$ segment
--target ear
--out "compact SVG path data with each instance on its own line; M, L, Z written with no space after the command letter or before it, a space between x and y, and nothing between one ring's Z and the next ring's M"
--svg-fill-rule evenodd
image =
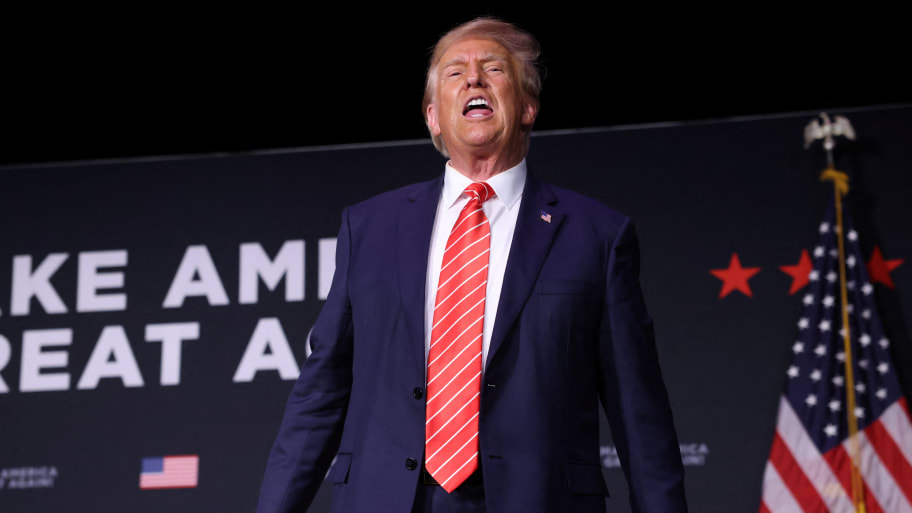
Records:
M426 112L426 122L430 132L432 136L439 136L441 132L436 107L434 103L430 103L427 107Z
M522 124L524 127L531 128L537 116L538 111L539 107L537 102L530 99L525 102L522 118Z

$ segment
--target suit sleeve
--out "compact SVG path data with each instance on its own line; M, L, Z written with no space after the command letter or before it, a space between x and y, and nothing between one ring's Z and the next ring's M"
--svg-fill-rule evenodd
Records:
M348 287L351 240L348 208L342 213L342 223L337 240L335 270L327 299L313 327L310 338L312 352L305 362L289 397L280 427L269 457L261 488L257 509L258 513L304 512L311 503L340 444L342 431L351 392L353 343L352 315Z
M628 481L632 511L642 513L683 512L687 510L683 482L683 467L666 389L661 375L656 348L652 320L647 313L639 281L639 247L634 227L628 217L622 225L608 255L606 294L599 333L599 395L609 423L620 461Z

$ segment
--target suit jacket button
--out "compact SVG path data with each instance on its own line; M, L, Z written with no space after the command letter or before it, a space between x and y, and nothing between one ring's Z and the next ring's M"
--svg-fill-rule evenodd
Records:
M423 396L424 390L420 387L415 387L413 391L413 397L416 399L421 399Z
M408 470L415 470L417 467L417 461L413 458L407 458L405 462L405 465Z

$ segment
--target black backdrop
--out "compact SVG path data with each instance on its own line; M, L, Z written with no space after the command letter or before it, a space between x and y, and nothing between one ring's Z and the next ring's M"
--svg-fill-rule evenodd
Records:
M444 164L427 141L242 154L0 168L0 500L0 512L114 511L253 511L266 458L298 366L306 357L306 339L332 271L332 245L342 207L388 189L435 176ZM784 385L802 294L788 295L792 279L777 267L797 263L801 250L814 247L819 219L832 189L817 180L825 160L819 148L803 151L800 136L812 112L753 119L537 133L528 158L530 171L543 179L593 196L635 218L642 248L642 283L656 330L662 364L687 465L687 492L693 511L757 511L763 469L774 430L778 397ZM850 205L867 256L877 244L888 258L912 258L910 193L912 106L847 110L860 138L837 151L837 167L852 175ZM897 287L875 289L907 395L912 379L908 290L912 290L911 266L904 264L891 273ZM200 455L199 486L185 489L139 490L141 458L172 454ZM753 298L736 292L719 299L721 284L708 270L725 268L735 251L744 266L763 268L750 282ZM602 452L612 511L627 511L625 483L613 459L606 425ZM175 384L176 344L153 341L156 331L185 329L179 353L179 382ZM280 281L255 277L270 258L289 265ZM328 489L322 489L311 511L329 511ZM244 377L241 362L255 366L262 369Z

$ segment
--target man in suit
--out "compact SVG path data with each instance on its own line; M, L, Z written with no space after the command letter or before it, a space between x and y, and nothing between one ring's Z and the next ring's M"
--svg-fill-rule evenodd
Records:
M604 408L629 486L634 512L686 512L682 465L667 395L660 373L652 328L638 282L639 258L635 232L628 218L590 198L537 181L525 166L530 132L539 108L540 79L536 69L537 43L530 35L500 20L481 18L453 29L439 41L430 60L424 105L427 124L436 147L450 159L442 176L376 196L344 210L336 250L336 267L329 295L311 333L312 350L294 387L265 471L258 508L259 513L302 511L308 507L335 455L327 480L332 483L333 512L525 512L604 512L607 492L600 465L598 403Z

